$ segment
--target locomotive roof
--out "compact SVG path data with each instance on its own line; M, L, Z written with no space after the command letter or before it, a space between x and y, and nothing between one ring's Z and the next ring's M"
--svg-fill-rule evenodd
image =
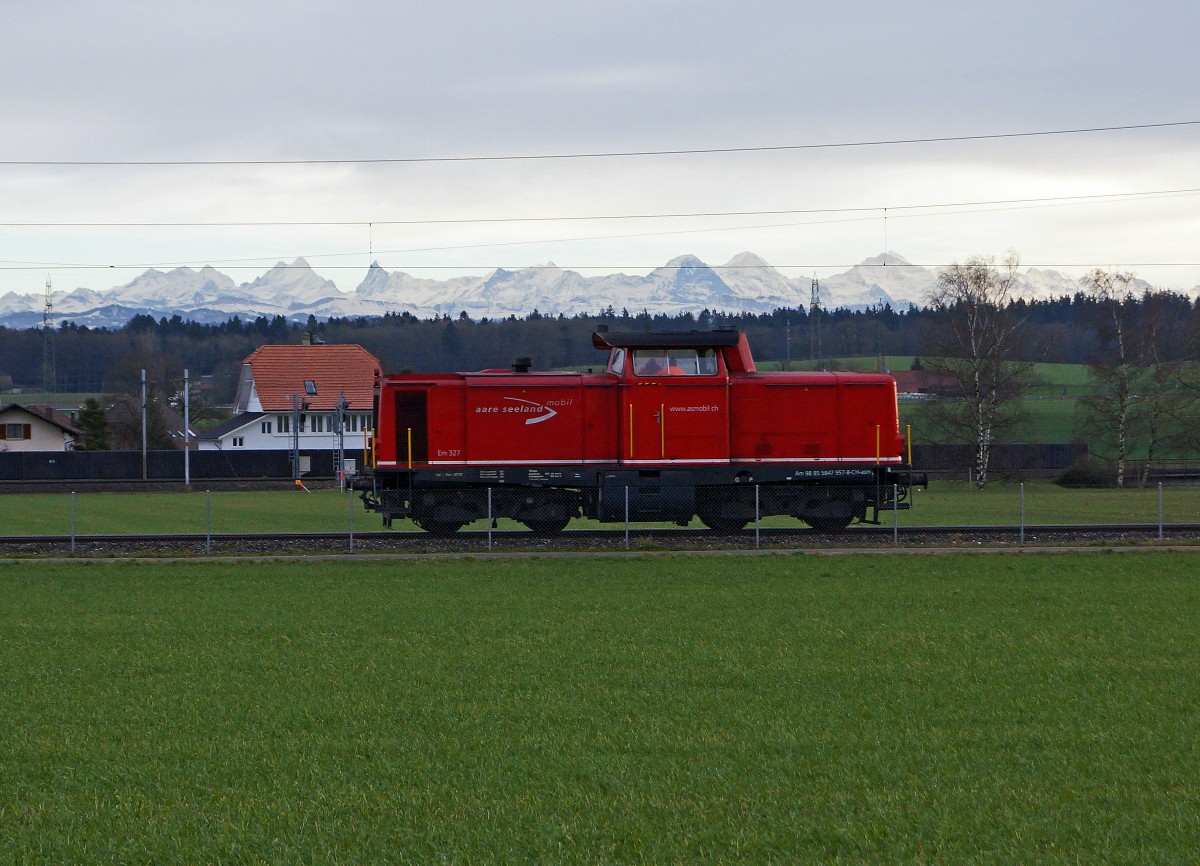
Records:
M598 349L619 348L714 348L738 346L740 334L736 329L715 331L664 332L594 332L593 337L593 346Z

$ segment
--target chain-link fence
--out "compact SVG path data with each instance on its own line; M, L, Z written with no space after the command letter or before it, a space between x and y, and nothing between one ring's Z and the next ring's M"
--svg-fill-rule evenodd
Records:
M549 550L557 546L641 547L699 544L709 547L732 548L849 544L917 544L946 535L1015 544L1047 541L1075 529L1090 538L1121 537L1136 531L1140 539L1200 540L1200 485L1160 483L1142 488L1071 489L1044 482L993 484L980 490L963 482L934 482L927 488L905 489L898 485L823 485L613 486L579 493L503 486L440 492L437 500L404 500L408 508L417 503L427 510L393 516L387 536L400 540L436 539L439 549L478 550L527 545ZM361 550L364 537L378 537L384 528L380 514L365 511L358 492L330 488L245 492L208 491L172 492L22 494L0 495L0 539L55 536L77 553L76 539L139 536L186 536L209 552L215 539L254 536L269 538L274 548L285 552L295 539L321 534L333 549Z

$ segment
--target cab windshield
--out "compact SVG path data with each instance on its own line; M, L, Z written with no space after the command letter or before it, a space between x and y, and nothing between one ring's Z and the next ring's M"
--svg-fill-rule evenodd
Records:
M711 349L638 349L633 354L633 373L638 376L708 376L717 374L717 366L715 352Z

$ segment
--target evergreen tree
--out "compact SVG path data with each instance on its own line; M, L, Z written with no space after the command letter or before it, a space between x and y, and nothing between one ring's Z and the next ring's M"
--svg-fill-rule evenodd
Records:
M87 398L77 419L77 423L84 435L80 446L80 450L97 451L110 450L110 437L107 416L100 402L95 398Z

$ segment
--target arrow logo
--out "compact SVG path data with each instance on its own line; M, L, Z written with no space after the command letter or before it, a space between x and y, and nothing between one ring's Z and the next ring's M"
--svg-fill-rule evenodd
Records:
M527 412L535 410L541 410L547 414L543 414L536 417L529 417L525 419L525 424L530 425L544 422L557 415L557 411L550 408L542 404L518 398L508 397L503 398L508 401L523 404L518 411Z

